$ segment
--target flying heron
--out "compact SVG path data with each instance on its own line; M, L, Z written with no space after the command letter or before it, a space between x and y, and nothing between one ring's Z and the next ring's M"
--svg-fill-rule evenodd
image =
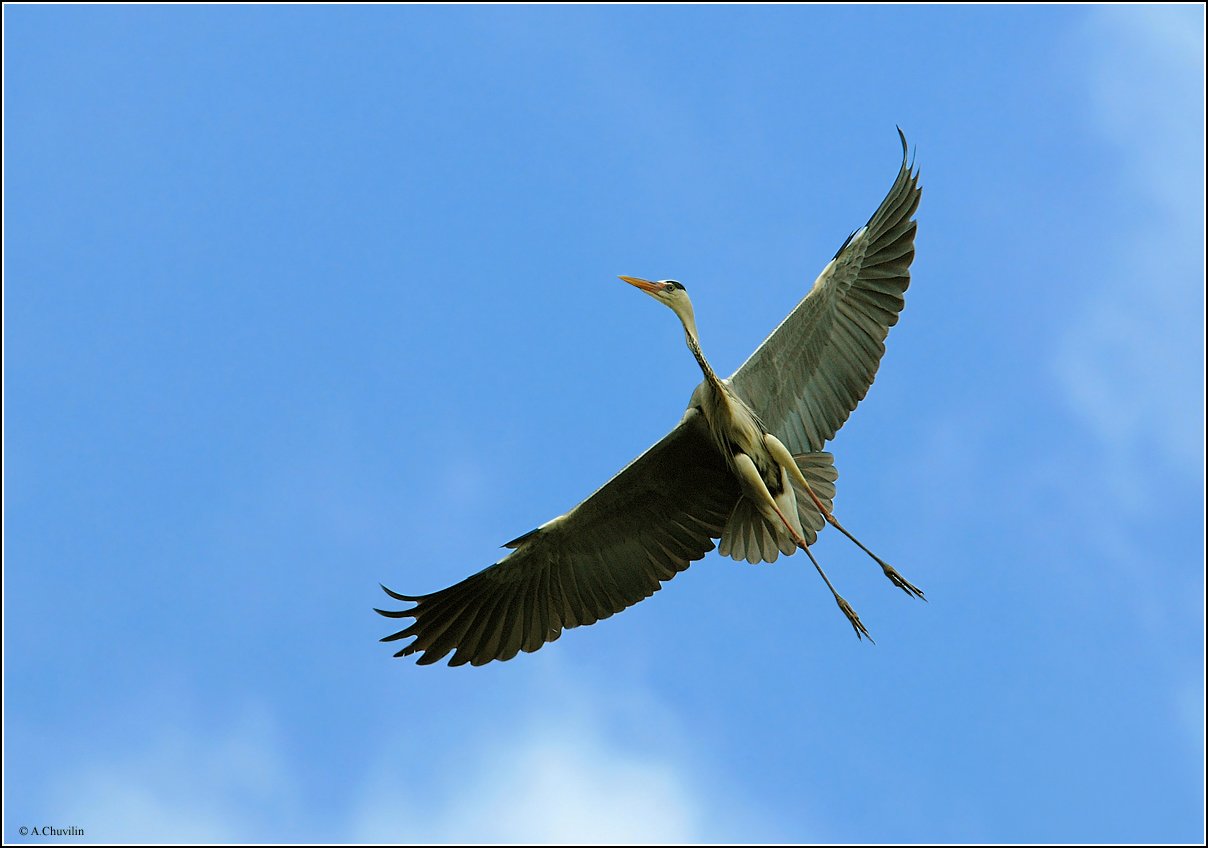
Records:
M412 605L402 610L376 610L387 618L414 618L413 623L381 641L411 639L395 656L421 654L418 664L433 664L452 652L449 665L479 665L533 651L558 638L564 629L593 624L644 599L719 544L720 554L753 563L775 561L779 555L804 550L858 636L872 638L853 608L835 589L809 548L826 522L834 526L876 561L889 581L909 595L922 598L923 593L847 531L831 513L837 475L831 454L822 450L869 389L884 351L884 340L903 307L914 252L915 214L920 196L917 171L907 162L907 142L899 127L903 158L894 184L867 224L850 235L793 311L729 379L719 379L702 352L691 300L680 281L620 278L671 309L681 321L688 347L704 374L679 425L578 506L504 545L513 550L498 562L452 586L426 595L404 595L382 587L392 598Z

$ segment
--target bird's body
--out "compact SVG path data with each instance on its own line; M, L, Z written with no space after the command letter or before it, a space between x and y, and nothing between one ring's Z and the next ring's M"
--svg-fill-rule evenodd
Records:
M781 527L775 514L769 511L767 497L791 520L797 516L796 501L787 470L773 457L766 440L768 431L749 404L736 393L730 382L716 377L705 363L706 377L695 390L686 415L699 415L703 417L714 447L725 459L746 497L752 502L764 506L761 512L779 531ZM698 356L698 361L705 362L697 343L689 336L689 346ZM793 524L799 536L804 535L800 528Z
M414 617L412 625L382 640L414 639L395 655L421 653L420 664L434 663L452 651L451 665L505 660L558 638L563 629L594 623L652 594L664 582L712 549L717 538L721 554L758 563L804 549L859 637L869 635L857 615L833 587L808 548L826 522L832 524L873 557L893 584L919 598L922 593L852 536L831 514L836 474L830 454L821 450L868 390L884 349L882 342L904 304L916 226L912 218L919 201L918 177L907 168L903 135L903 163L893 187L867 225L851 234L799 305L729 380L718 377L703 354L690 299L680 282L621 278L672 309L681 320L688 348L704 373L678 426L577 507L504 545L514 550L502 560L452 587L419 597L387 591L394 598L415 604L406 610L377 611L390 618Z
M713 377L702 381L694 391L686 414L701 414L708 426L711 439L718 452L725 456L734 470L735 456L742 454L751 458L761 477L770 489L779 490L779 467L768 451L763 440L766 429L748 403L736 394L730 382Z
M708 386L707 390L702 392L700 412L705 418L715 446L727 459L732 470L738 475L737 457L745 456L750 459L759 477L773 495L782 491L781 467L771 455L764 442L767 431L750 406L727 385L721 390Z

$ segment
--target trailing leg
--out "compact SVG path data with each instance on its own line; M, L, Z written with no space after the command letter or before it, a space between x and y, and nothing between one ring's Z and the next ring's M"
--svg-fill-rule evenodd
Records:
M858 638L866 637L875 644L858 615L846 600L839 595L802 537L800 531L784 513L771 495L750 458L742 453L735 456L735 464L745 489L758 496L758 501L765 509L769 509L783 524L796 543L807 555L831 592L837 604L852 626Z
M875 643L853 608L838 594L808 547L801 547L805 552L830 590L840 609L847 618L855 631L858 638L867 637L871 643Z
M817 496L787 448L773 434L765 434L765 442L774 459L792 475L794 480L804 489L826 521L836 528L873 559L882 569L886 577L896 586L911 596L926 600L922 591L904 578L898 571L875 554L846 529L838 521Z

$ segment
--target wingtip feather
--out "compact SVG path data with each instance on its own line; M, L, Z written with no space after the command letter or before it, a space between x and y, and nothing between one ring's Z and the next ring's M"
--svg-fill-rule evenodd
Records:
M388 595L396 600L407 602L416 602L423 599L424 596L410 596L395 592L382 584L379 584L382 590Z
M395 619L409 617L415 617L415 613L414 608L406 610L385 610L378 608L373 608L373 611L387 618Z

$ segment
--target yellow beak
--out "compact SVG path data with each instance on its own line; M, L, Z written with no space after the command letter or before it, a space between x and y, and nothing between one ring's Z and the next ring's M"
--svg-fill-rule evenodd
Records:
M620 275L619 279L638 288L646 293L653 294L659 291L661 287L650 281L640 278L622 275Z

